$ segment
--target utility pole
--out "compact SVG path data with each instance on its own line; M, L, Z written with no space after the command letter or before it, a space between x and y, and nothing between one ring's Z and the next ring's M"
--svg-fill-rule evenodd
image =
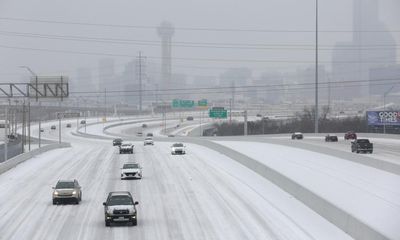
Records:
M232 122L232 99L229 99L229 107L230 105L229 112L230 110L229 117L229 123L231 126Z
M107 100L106 87L104 90L104 115L103 124L106 120L107 110Z
M38 132L39 140L39 149L41 146L41 103L39 100L39 113L40 111L39 118L39 134Z
M235 98L235 85L234 81L232 81L231 92L232 96L231 97L231 102L232 100L231 105L231 109L234 108Z
M5 133L4 138L4 161L7 161L8 157L8 123L9 125L8 118L8 108L6 105L5 110L5 128L4 135Z
M247 122L248 124L247 114L247 110L245 110L244 113L244 136L247 136L248 134L248 129Z
M31 110L30 103L30 99L28 99L28 143L29 141L28 146L28 150L31 151L31 127L30 129L31 121L31 115L30 108Z
M22 110L22 154L25 150L26 136L26 116L25 112L26 114L25 104L25 100L23 101Z
M384 109L384 114L386 111L386 97L395 86L394 84L390 89L385 92L383 97L384 107L383 105ZM383 133L386 134L386 117L384 120L383 131Z
M142 59L144 59L144 57L142 57L141 51L139 51L138 62L137 61L138 66L138 70L139 86L139 111L142 112L143 97L143 93L142 72L142 68L144 67L142 63Z
M319 118L318 113L318 109L319 105L318 104L318 0L316 0L316 28L315 35L316 39L315 54L315 120L314 118L315 124L315 133L318 133L319 131L319 121L318 123Z

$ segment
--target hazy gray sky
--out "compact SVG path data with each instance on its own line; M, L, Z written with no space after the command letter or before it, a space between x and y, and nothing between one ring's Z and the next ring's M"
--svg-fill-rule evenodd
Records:
M252 0L246 1L224 0L112 0L68 0L0 0L0 17L49 20L54 21L79 22L142 26L157 26L164 20L170 21L178 28L250 29L312 31L315 29L315 0ZM39 74L74 74L77 67L89 67L96 73L98 60L104 56L73 54L11 49L6 47L18 47L83 52L131 55L135 56L140 51L149 57L149 61L159 62L160 48L157 43L150 43L151 46L145 45L85 42L14 36L23 33L104 38L116 38L136 40L159 41L155 29L146 29L97 26L53 24L45 23L10 21L2 19L0 23L0 78L2 82L9 82L29 75L17 66L28 65ZM276 67L291 70L314 61L314 54L312 50L297 49L288 51L285 46L280 49L258 49L173 47L173 56L177 58L220 59L219 61L205 61L173 60L173 72L181 72L194 75L217 75L222 68L242 66L252 68L255 72ZM173 38L174 42L201 42L251 44L313 45L315 37L313 32L248 32L206 31L189 31L177 29ZM352 0L319 0L319 30L352 30ZM389 30L397 30L393 33L398 45L400 42L400 0L381 0L379 3L381 19ZM331 52L329 48L339 41L351 41L351 33L334 33L320 32L320 47L328 50L320 50L321 62L331 61ZM124 64L132 58L115 56L117 71L122 71ZM245 60L266 60L279 62L254 62ZM243 60L238 62L229 62L224 59ZM399 62L400 51L397 58Z

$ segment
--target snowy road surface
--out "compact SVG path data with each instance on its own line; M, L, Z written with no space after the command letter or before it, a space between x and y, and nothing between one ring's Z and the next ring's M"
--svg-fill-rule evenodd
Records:
M215 141L218 143L233 149L237 150L246 155L281 173L337 206L370 226L374 226L377 230L392 239L400 239L400 176L331 156L290 147L273 144L253 142L227 141Z
M179 156L170 155L169 143L156 142L155 146L143 146L141 142L135 142L135 154L120 155L110 141L85 139L65 134L65 140L72 142L72 148L55 150L38 156L21 164L0 176L0 214L0 239L155 239L302 239L351 239L348 235L288 194L255 173L225 156L204 147L193 144L187 144L187 155ZM108 192L116 190L129 190L140 203L138 207L138 227L123 226L105 227L102 203ZM58 179L74 179L78 179L83 188L83 201L78 205L52 205L51 198L52 187ZM119 175L122 164L128 161L137 161L143 165L143 180L120 180ZM45 131L44 138L57 139L57 131Z

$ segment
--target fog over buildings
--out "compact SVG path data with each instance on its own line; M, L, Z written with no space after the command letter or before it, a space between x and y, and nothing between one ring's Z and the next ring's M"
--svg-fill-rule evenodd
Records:
M127 1L110 2L106 1L39 1L5 0L0 2L0 72L1 82L27 81L29 74L18 68L21 64L30 66L40 75L69 75L71 83L71 92L93 92L74 95L93 100L107 93L110 102L138 107L141 97L144 105L179 98L220 100L226 101L232 97L236 101L275 104L288 102L313 104L314 98L313 84L315 76L315 1L257 1L235 3L227 0L213 1L149 1L138 3ZM400 30L399 1L393 0L382 1L374 0L331 1L319 0L319 63L320 101L324 104L330 104L348 99L369 103L380 100L382 96L400 77L399 55ZM394 95L400 91L399 87L393 90ZM139 51L143 57L139 60Z

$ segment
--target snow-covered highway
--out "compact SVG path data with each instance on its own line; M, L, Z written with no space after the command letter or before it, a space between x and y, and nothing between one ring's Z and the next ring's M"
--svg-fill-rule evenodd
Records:
M77 139L67 135L65 139L71 141L73 148L55 150L41 155L17 166L0 176L0 199L2 219L0 220L1 232L1 239L125 239L132 235L140 239L323 239L349 239L347 235L286 193L253 172L218 153L193 144L188 144L188 154L183 156L171 156L169 152L169 143L158 143L154 146L142 146L142 142L135 142L135 154L119 155L110 141ZM108 192L116 190L130 190L140 203L138 212L139 222L137 227L104 227L103 202ZM53 206L51 202L51 188L58 179L73 179L78 178L83 188L83 201L78 205L65 205ZM143 180L121 181L119 177L121 164L127 161L137 161L143 165L144 176ZM45 132L44 137L57 139L56 132Z
M160 136L153 146L146 146L133 135L142 126L140 122L108 129L115 135L130 136L135 146L135 154L120 155L109 139L77 136L70 133L76 130L76 122L67 120L62 123L63 141L71 142L72 148L54 150L31 159L0 175L0 212L3 216L0 220L0 239L124 239L128 238L147 239L352 239L344 231L314 211L308 206L252 170L215 150L186 141L187 155L171 156L169 147L174 138L163 138L157 133L162 130L158 121L149 122L146 130ZM342 207L351 207L348 202L353 201L354 208L348 210L358 217L360 213L373 225L387 236L397 239L397 222L393 220L399 210L399 176L383 172L376 174L375 169L338 159L337 166L329 166L324 162L312 161L312 157L321 158L317 153L301 154L299 149L280 146L269 148L268 144L225 140L216 142L272 167L293 177L296 181L333 201L339 201ZM129 190L140 203L138 207L138 227L121 226L104 227L103 203L109 191ZM58 179L74 179L78 179L83 188L83 201L78 205L51 205L52 188ZM127 161L138 161L143 167L143 180L119 180L120 168ZM58 130L49 130L51 123L46 123L42 138L58 140ZM107 136L103 131L103 124L87 126L87 132L92 135ZM299 158L295 163L284 155L307 156L311 159ZM271 156L281 156L276 163L266 161L265 156ZM368 212L362 212L373 204L380 205ZM72 122L72 128L65 128L65 122ZM177 123L172 120L167 125L173 126ZM368 174L373 175L373 180L368 179ZM189 124L181 126L188 129Z

